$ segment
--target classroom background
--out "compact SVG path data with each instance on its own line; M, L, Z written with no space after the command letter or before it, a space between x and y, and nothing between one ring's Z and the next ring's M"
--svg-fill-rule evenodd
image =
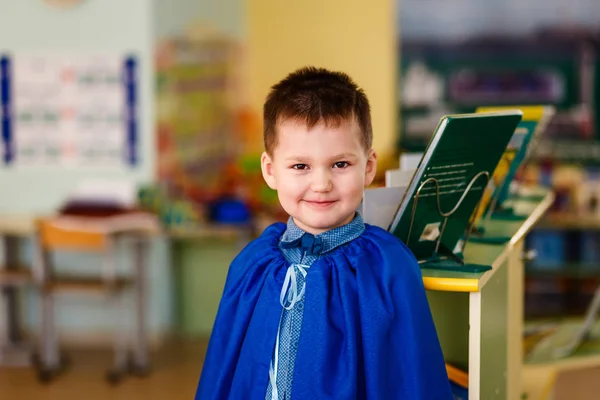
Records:
M557 110L518 180L553 194L553 202L524 237L524 270L521 293L523 384L516 390L528 399L595 399L600 386L600 325L594 326L600 293L600 3L594 0L533 0L494 2L467 0L284 1L226 0L0 0L0 95L2 114L0 153L0 230L3 266L0 270L0 397L10 399L193 398L229 263L241 248L270 223L286 219L274 193L263 184L259 162L262 149L262 104L270 86L294 69L309 64L346 71L365 89L371 104L379 172L374 186L385 186L385 171L399 168L401 156L423 152L441 116L474 111L478 106L540 104L554 106ZM558 331L576 330L587 318L590 326L581 345L567 356L546 358L535 346ZM513 398L497 391L490 398Z

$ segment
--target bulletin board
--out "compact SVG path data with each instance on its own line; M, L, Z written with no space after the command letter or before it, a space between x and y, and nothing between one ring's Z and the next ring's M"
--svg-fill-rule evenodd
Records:
M2 111L2 166L15 168L30 167L129 167L138 164L138 103L137 84L138 62L133 55L112 53L102 54L5 53L0 55L0 88Z

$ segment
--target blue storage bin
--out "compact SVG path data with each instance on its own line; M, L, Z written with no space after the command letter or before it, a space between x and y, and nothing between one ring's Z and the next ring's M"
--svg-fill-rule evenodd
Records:
M565 235L560 231L541 230L531 232L527 238L527 249L534 250L537 254L535 258L530 264L533 268L558 270L566 263L566 242Z

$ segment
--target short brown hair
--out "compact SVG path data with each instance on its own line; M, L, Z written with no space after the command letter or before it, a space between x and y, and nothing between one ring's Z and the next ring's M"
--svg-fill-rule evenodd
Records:
M347 74L314 67L304 67L293 72L272 87L264 105L264 143L267 153L271 154L277 144L277 125L284 120L297 120L305 123L309 129L321 122L337 126L343 121L355 118L362 133L361 142L366 151L372 147L372 128L369 102L363 90L357 86Z

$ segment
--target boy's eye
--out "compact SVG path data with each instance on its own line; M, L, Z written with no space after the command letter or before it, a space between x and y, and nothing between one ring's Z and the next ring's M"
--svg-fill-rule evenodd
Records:
M292 166L293 169L300 170L304 170L308 168L309 167L305 164L296 164Z
M338 162L334 163L333 167L336 168L345 168L349 166L349 163L344 161L340 162Z

